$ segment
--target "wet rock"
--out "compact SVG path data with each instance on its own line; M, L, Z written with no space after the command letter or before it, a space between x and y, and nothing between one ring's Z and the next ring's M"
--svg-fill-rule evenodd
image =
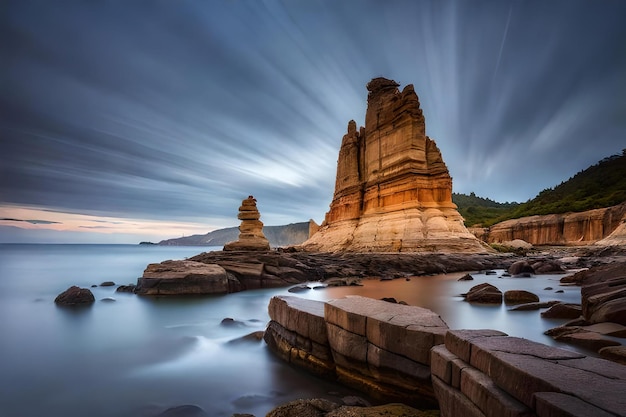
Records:
M326 414L325 417L395 417L438 417L440 414L438 410L426 411L422 411L400 403L393 403L383 405L368 407L343 406Z
M557 300L552 300L545 302L534 302L522 304L517 305L509 309L509 311L526 311L537 310L550 307L561 302Z
M609 336L622 338L626 338L626 326L615 323L606 322L604 323L599 323L586 326L581 326L581 328L587 331L595 332L601 334Z
M553 287L545 287L544 290L553 290Z
M492 285L487 283L483 283L472 287L465 297L466 301L479 303L502 304L502 292L496 287Z
M564 303L560 303L552 306L547 310L541 313L542 318L572 319L580 317L582 313L582 309L580 305L574 304Z
M325 399L299 399L280 406L274 409L267 414L266 417L324 417L329 412L338 408L340 405Z
M343 404L347 406L368 407L372 406L370 402L361 397L355 396L346 396L342 398L342 400Z
M469 274L465 274L465 275L458 279L458 281L470 281L475 279Z
M564 293L564 290L560 289L562 290L556 290L555 293Z
M134 293L136 289L136 285L132 284L127 284L129 285L120 285L116 290L116 292L127 293Z
M303 284L302 285L298 285L290 288L289 287L288 292L293 293L297 293L309 291L312 288L308 286Z
M108 287L117 285L112 281L105 281L100 284L101 287Z
M66 306L70 306L89 305L95 302L95 298L92 292L88 289L84 288L80 288L77 286L72 286L65 291L60 294L56 297L54 302L58 305Z
M345 278L335 278L325 281L325 284L329 287L352 286L362 286L361 280L360 278L352 277L349 277Z
M534 269L528 261L524 260L520 260L513 263L506 271L513 276L521 275L522 274L527 273L531 274L535 273Z
M168 409L162 413L158 414L158 417L208 417L209 415L201 408L195 405L182 405L174 407Z
M599 354L604 358L621 364L626 366L626 346L611 346L607 347L599 349Z
M565 273L565 270L558 260L545 259L547 260L541 260L533 263L532 266L535 274L558 274Z
M112 302L116 302L115 298L110 297L106 297L99 300L102 302L110 303Z
M186 260L174 261L170 260L155 264L148 265L143 274L138 280L135 292L141 295L172 295L195 294L223 294L240 290L240 282L233 276L227 273L225 269L215 264L208 264Z
M236 345L248 343L256 343L262 341L264 336L264 331L256 331L236 339L230 340L232 341L226 342L229 344Z
M228 327L241 327L245 326L245 323L236 320L232 318L224 318L220 323L221 326Z
M621 344L614 340L606 338L597 333L584 330L580 328L571 328L571 331L566 331L554 336L552 336L555 340L580 346L594 351L598 351L602 348L610 346L618 346Z
M504 293L504 300L505 304L522 304L526 303L539 302L539 297L535 294L528 291L522 290L509 290Z

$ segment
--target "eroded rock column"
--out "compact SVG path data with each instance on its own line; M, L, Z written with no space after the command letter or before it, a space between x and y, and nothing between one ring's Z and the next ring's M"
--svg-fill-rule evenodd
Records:
M227 243L222 250L226 251L249 250L255 251L270 250L269 242L263 234L263 224L260 220L260 214L256 205L256 200L252 195L247 198L243 200L239 210L238 218L241 222L239 229L240 233L237 241Z

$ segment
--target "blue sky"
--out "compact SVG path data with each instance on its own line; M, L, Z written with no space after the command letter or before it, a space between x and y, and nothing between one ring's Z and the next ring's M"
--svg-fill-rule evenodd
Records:
M236 212L242 199L253 194L267 226L323 218L332 197L338 148L350 118L364 124L368 80L381 75L415 87L426 118L426 133L437 142L452 176L455 192L472 193L502 202L525 201L626 146L626 2L618 0L490 1L312 1L192 0L66 1L4 0L0 17L0 77L0 226L0 241L126 242L163 239L237 225Z

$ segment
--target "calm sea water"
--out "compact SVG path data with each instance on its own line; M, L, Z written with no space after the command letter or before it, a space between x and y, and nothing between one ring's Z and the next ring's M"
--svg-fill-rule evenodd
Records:
M135 283L147 264L170 259L182 259L213 248L124 245L0 245L0 416L94 416L154 416L170 407L186 404L198 405L213 416L229 416L234 413L251 413L260 417L279 404L301 397L336 397L356 393L292 368L272 356L262 342L232 343L243 336L265 328L268 320L267 305L272 295L289 294L286 289L258 290L220 296L181 298L149 298L115 292L115 287L91 288L97 300L92 307L80 309L57 308L53 301L58 294L72 285L87 287L106 281L122 284ZM490 282L502 289L527 289L538 294L542 300L558 299L569 302L580 302L580 292L578 287L559 287L560 276L540 276L530 279L506 279L479 274L470 282L457 282L462 273L388 281L365 281L365 286L311 290L297 296L325 301L353 293L374 298L391 297L431 309L441 315L451 328L492 328L552 345L557 344L542 332L564 321L541 319L539 312L510 312L503 306L475 306L465 302L457 295L482 282ZM224 327L220 322L227 317L236 319L239 325Z

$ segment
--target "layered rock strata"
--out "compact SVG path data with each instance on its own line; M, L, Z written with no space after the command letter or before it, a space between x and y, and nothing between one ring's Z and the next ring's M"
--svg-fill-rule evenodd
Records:
M269 312L272 319L264 336L270 349L294 364L340 381L387 401L400 401L421 406L436 398L442 417L553 417L557 416L586 417L590 416L605 417L626 416L626 367L608 361L518 338L493 330L449 330L437 315L427 310L359 297L349 297L325 303L289 297L274 297L270 302Z
M626 392L626 368L604 360L514 337L492 330L453 330L445 335L445 344L432 348L431 370L434 389L439 403L442 417L468 416L475 417L549 417L560 416L583 417L613 417L626 415L626 398L620 394Z
M241 283L232 275L219 265L213 264L208 264L186 260L171 260L156 264L149 264L145 270L142 277L138 279L134 292L141 295L174 295L197 294L224 294L241 290Z
M616 206L576 213L555 214L520 218L501 222L489 228L486 237L488 243L502 243L519 239L534 245L556 245L560 244L575 245L587 245L597 243L605 246L626 244L626 202Z
M361 297L354 296L325 303L281 295L270 300L269 312L271 320L264 336L270 349L289 362L320 375L338 379L342 383L361 390L376 398L424 406L436 405L430 379L430 348L443 342L447 326L440 317L430 310Z
M485 252L485 248L466 228L451 198L452 180L436 143L425 134L425 121L418 98L412 85L407 85L400 93L397 82L383 78L375 78L366 86L369 91L365 125L359 129L354 121L349 121L347 132L343 137L338 160L334 196L320 229L301 246L310 251L349 251L372 252L424 251L455 252Z
M242 204L239 208L238 218L241 222L239 229L240 233L237 241L227 243L223 249L226 251L235 251L239 250L252 251L264 251L270 249L269 242L263 234L263 224L260 220L260 214L256 205L256 200L252 195L243 200Z

